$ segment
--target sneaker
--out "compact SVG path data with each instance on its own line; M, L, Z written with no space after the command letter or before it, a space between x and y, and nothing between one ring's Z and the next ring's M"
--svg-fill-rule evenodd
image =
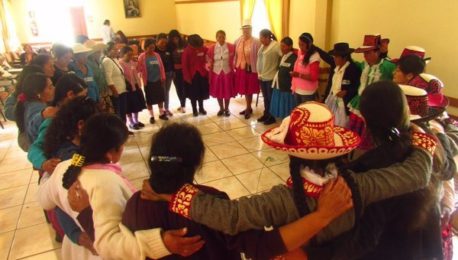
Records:
M154 124L155 122L155 118L154 117L150 117L150 124Z
M276 122L275 118L271 116L272 117L267 118L264 122L264 125L268 125L273 124Z
M129 128L135 130L139 130L141 127L137 124L131 124L130 123Z
M199 114L203 115L207 115L207 113L204 109L200 109L199 112Z
M219 110L219 112L217 114L218 117L220 117L224 115L224 110Z
M229 110L225 110L224 113L224 114L225 117L229 117L230 115L230 114Z
M257 119L257 122L263 122L267 120L268 119L270 118L266 115L264 115Z
M137 122L136 125L137 125L141 128L145 127L145 125L141 122Z
M168 118L165 112L163 114L158 117L162 120L168 120Z
M173 116L173 112L172 114L169 110L167 110L164 112L168 115L166 116Z

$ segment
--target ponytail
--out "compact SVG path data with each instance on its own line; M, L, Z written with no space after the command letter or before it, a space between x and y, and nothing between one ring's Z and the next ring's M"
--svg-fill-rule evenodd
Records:
M277 41L277 40L276 36L272 33L273 32L267 29L264 29L260 31L260 36L268 38L272 40Z
M78 178L84 165L85 161L85 156L82 155L78 153L75 153L72 158L71 164L63 176L63 187L68 190L72 185Z
M290 163L289 165L290 169L290 173L293 185L293 192L295 204L299 213L300 217L307 215L309 212L309 210L306 203L306 196L304 192L304 188L302 178L300 174L301 166L301 159L291 156L290 157Z

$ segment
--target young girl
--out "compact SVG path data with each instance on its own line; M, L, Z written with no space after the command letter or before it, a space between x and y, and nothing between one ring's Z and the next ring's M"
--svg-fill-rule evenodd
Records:
M150 115L150 123L153 124L155 123L153 108L152 105L157 104L159 108L160 114L159 118L163 120L168 120L166 112L164 108L165 94L164 83L166 78L165 74L165 70L161 59L159 54L155 52L155 45L156 43L154 39L147 39L144 44L144 52L139 56L137 68L142 77L143 81L147 107L149 111Z
M294 65L294 69L291 73L292 79L292 85L291 89L295 96L298 105L308 101L312 101L316 99L316 91L318 87L319 71L320 57L313 43L313 38L311 34L307 33L303 33L299 38L299 52L298 57Z
M226 42L226 33L220 29L216 34L217 43L209 48L207 56L208 56L210 67L209 83L210 81L210 95L217 98L220 109L216 116L230 116L229 107L230 99L236 96L236 91L234 85L234 63L235 49L234 45Z
M81 44L76 44L73 48L74 57L74 61L70 65L71 70L79 77L85 81L88 87L88 97L92 99L96 102L100 102L100 90L98 85L94 78L93 70L87 65L88 56L92 50L88 48Z
M172 54L174 70L174 74L173 81L176 91L178 97L180 102L180 106L177 112L186 113L185 107L186 101L186 96L184 82L183 78L182 63L181 65L182 54L186 46L186 41L182 37L180 33L176 30L171 30L168 35L169 43L169 49L171 50Z
M146 126L138 120L138 113L146 108L144 95L141 88L141 84L136 67L136 63L132 60L133 54L132 48L128 46L124 46L120 52L121 59L120 60L120 64L123 70L124 76L126 80L127 92L127 117L129 121L129 126L131 129L138 130Z
M32 60L31 65L36 65L42 68L43 69L43 73L48 77L51 78L53 77L55 72L54 62L53 57L47 54L39 54Z
M60 44L54 44L52 47L51 51L55 60L54 67L55 65L55 71L54 75L52 79L53 84L57 84L57 82L61 76L69 72L70 71L69 66L69 65L73 56L72 49Z
M270 109L272 93L272 83L276 73L277 73L281 55L280 47L274 34L268 29L265 29L260 31L260 41L262 45L259 49L258 54L257 64L258 72L258 77L260 80L260 85L264 100L264 111L263 115L256 121L261 122L265 125L269 125L275 123L275 119L270 113Z
M290 37L286 37L281 40L280 48L283 55L280 62L278 70L274 78L272 85L272 98L270 106L270 112L273 116L278 117L282 119L290 115L291 111L296 105L296 101L291 91L291 73L297 58L297 56L293 51L293 41Z
M191 125L175 123L162 128L154 135L151 147L149 165L152 173L148 182L157 194L155 202L142 199L140 191L136 193L128 200L123 216L123 223L132 231L160 227L168 229L186 227L190 234L196 234L202 236L206 243L202 249L188 259L240 259L240 252L253 259L269 259L288 250L292 250L313 234L314 230L318 230L328 222L328 217L333 219L346 210L350 206L349 190L343 186L327 194L336 198L328 201L320 201L320 210L295 224L300 225L309 224L313 221L316 225L311 229L301 229L303 233L293 235L289 232L297 231L298 226L287 226L267 232L261 231L251 231L232 237L223 234L173 213L169 212L165 194L173 194L184 184L192 181L196 172L201 166L204 157L205 147L199 131ZM228 199L228 195L206 186L197 186L201 189L221 198ZM175 255L165 259L178 259L179 257ZM184 136L183 140L178 140L175 136Z
M185 49L182 55L183 76L186 86L186 95L191 101L194 118L200 114L205 116L207 113L204 108L203 101L209 98L209 93L208 72L206 68L206 60L207 48L203 46L203 39L199 35L195 34L188 37L188 42L189 44ZM199 106L199 111L197 108L197 102Z
M161 32L157 37L157 47L156 51L160 56L163 63L166 77L164 83L165 93L165 97L164 106L167 116L174 116L169 109L170 98L169 95L170 90L174 72L173 56L170 47L169 49L167 34Z

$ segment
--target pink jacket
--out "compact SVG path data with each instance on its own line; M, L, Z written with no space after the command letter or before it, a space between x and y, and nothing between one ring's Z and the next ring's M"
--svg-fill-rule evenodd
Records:
M250 60L251 68L253 73L257 73L257 69L256 65L257 61L258 51L261 45L260 41L258 39L254 38L253 39L251 49ZM243 37L244 36L240 36L235 42L235 48L237 49L240 43L241 45L243 38Z
M144 85L146 85L148 77L147 72L146 58L146 54L144 51L138 58L137 70L141 75ZM159 62L160 67L161 81L165 81L166 76L165 75L165 70L161 59L159 54L155 52L154 53L155 56Z
M188 45L184 50L182 57L182 63L183 77L186 82L191 82L193 77L196 73L200 73L202 77L207 77L208 72L206 68L206 58L208 49L206 47L198 48L194 48Z
M235 53L236 53L235 49L235 45L228 43L226 43L229 51L229 65L232 71L233 69L234 71L235 61ZM208 50L207 55L209 63L210 70L213 70L212 65L214 61L214 53L216 44L214 45L212 45Z

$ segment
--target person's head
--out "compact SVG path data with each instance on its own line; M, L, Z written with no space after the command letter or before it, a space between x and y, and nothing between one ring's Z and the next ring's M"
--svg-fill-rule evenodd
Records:
M380 62L381 58L380 57L380 50L378 49L372 49L374 50L370 50L366 51L363 53L365 61L371 66L376 64Z
M120 30L119 29L116 33L116 40L117 42L127 44L128 42L128 40L125 34Z
M43 71L44 74L48 77L53 77L55 72L54 64L54 60L53 59L50 55L46 54L39 54L32 60L31 65L36 65L41 67Z
M128 130L124 122L116 115L105 113L101 113L92 116L86 121L83 127L80 139L80 146L79 151L76 156L80 156L84 157L84 161L83 165L70 165L63 177L63 186L67 189L77 180L82 168L82 166L95 163L107 164L108 163L116 163L120 160L124 147L124 145L128 137Z
M51 158L60 146L67 141L79 141L79 137L81 136L82 129L86 120L91 116L99 111L97 104L92 100L86 97L78 96L61 106L46 132L43 150L48 158Z
M110 24L110 20L106 19L105 21L104 19L103 25L110 26L111 22Z
M82 79L77 76L73 73L68 73L60 77L56 84L55 89L55 93L53 103L52 101L53 106L59 106L66 103L68 101L80 96L86 97L88 91L86 82Z
M179 31L174 29L169 32L168 37L169 41L176 47L183 48L185 44L183 39Z
M144 49L146 53L151 54L155 51L156 47L156 43L155 39L151 38L150 38L146 40L145 39L144 45Z
M17 78L17 82L16 82L14 94L17 96L21 93L22 93L22 90L25 78L30 75L36 73L43 73L43 69L41 66L35 65L26 65L18 76Z
M117 58L119 53L119 51L117 45L113 42L108 42L106 45L105 49L105 53L108 57L113 58Z
M54 87L51 80L43 73L32 73L25 78L23 82L22 91L18 96L18 100L15 111L16 122L20 132L24 132L26 122L24 121L25 105L26 102L37 102L48 103L52 101L54 97Z
M280 47L282 54L284 55L292 51L293 49L293 41L290 37L286 37L281 40Z
M87 35L77 35L76 38L76 43L85 44L89 39Z
M127 62L130 62L132 60L133 54L133 50L132 48L128 46L123 46L120 51L120 55L121 59Z
M272 40L276 41L277 39L273 33L269 30L268 29L264 29L260 31L259 38L260 42L265 46L268 46Z
M83 65L87 64L88 56L89 53L85 52L87 53L78 53L74 54L74 61L80 64L85 64Z
M23 46L24 52L28 54L32 54L34 52L32 46L29 44L24 44Z
M401 57L397 63L397 66L393 74L393 81L399 84L406 84L412 80L415 77L424 72L425 64L424 60L417 56L412 54L413 55L408 55Z
M188 42L191 47L195 48L199 48L203 47L203 39L199 36L201 35L195 34L193 34L188 37Z
M218 30L216 33L216 38L217 42L221 45L225 44L226 40L226 35L225 31L221 30Z
M299 38L299 48L304 55L303 64L308 64L310 60L310 57L316 52L316 48L313 43L314 40L312 35L309 33L302 33Z
M197 170L201 165L204 157L205 147L200 133L198 129L190 124L182 123L174 123L163 127L153 136L150 152L149 163L151 174L149 181L151 186L155 192L159 193L168 194L176 192L180 187L186 183L192 183L195 174Z
M52 48L52 53L55 59L56 63L58 63L61 65L59 66L67 67L68 65L71 61L73 54L72 49L64 45L58 44L54 44Z
M168 42L168 39L167 34L163 33L159 33L156 38L157 44L157 48L163 51L166 50Z
M244 20L244 25L242 27L242 34L243 38L248 39L252 37L252 29L251 22L245 21Z

